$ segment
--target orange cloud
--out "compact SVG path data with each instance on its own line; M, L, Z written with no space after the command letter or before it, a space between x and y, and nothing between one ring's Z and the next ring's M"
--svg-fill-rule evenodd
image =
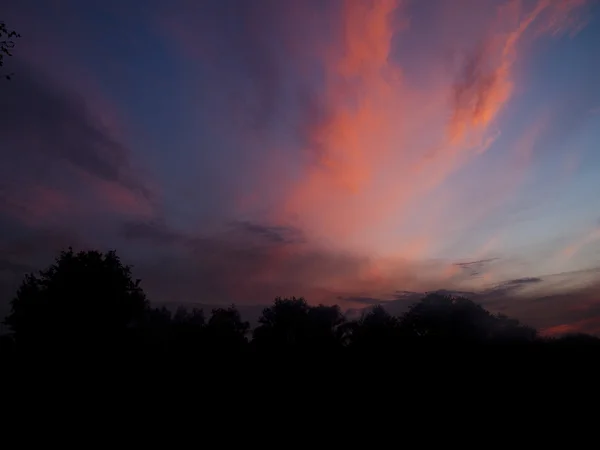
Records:
M423 199L442 184L452 172L492 147L501 130L498 120L500 112L507 106L514 92L514 67L523 39L554 31L562 19L569 21L580 2L558 2L538 1L533 8L525 8L521 2L511 1L498 8L481 35L472 35L470 42L484 42L474 53L469 51L458 79L451 73L436 73L419 84L407 80L394 54L393 42L402 39L408 23L401 2L389 1L345 1L343 5L339 36L325 53L326 88L323 98L326 114L310 130L310 145L305 149L311 160L300 180L287 196L282 215L307 229L311 237L354 248L399 255L409 252L417 259L436 244L430 236L428 246L414 246L415 235L402 232L409 217L423 212ZM538 126L522 139L516 162L520 176L527 171L531 158L531 149L539 130ZM432 211L425 218L419 230L440 230L439 215ZM440 191L426 207L431 210L447 207L442 198L453 194ZM514 191L514 186L501 194L502 199Z
M422 93L412 93L403 87L399 70L390 60L392 38L396 30L393 25L393 15L400 14L396 0L362 2L346 1L343 5L339 41L327 50L325 104L326 118L311 129L309 154L314 157L304 177L293 190L286 203L285 213L299 216L300 220L305 220L309 229L324 237L358 238L352 235L361 230L368 224L374 225L385 217L394 201L400 202L410 196L397 189L399 185L388 178L381 178L381 170L389 160L403 157L401 128L407 128L407 108L398 102L401 97L408 104L417 104ZM413 110L413 125L431 108L424 104L422 108ZM357 237L367 242L369 237Z
M360 191L369 181L372 174L372 156L382 148L372 139L380 136L389 120L389 111L381 108L392 93L392 85L385 80L385 71L389 68L388 60L393 32L390 16L398 5L397 0L384 0L375 2L361 2L345 1L342 13L344 17L342 26L343 51L338 55L332 55L328 65L328 74L327 103L332 112L330 119L315 129L314 142L321 151L317 155L318 164L332 180L335 187L353 193ZM370 152L365 151L370 146Z
M518 45L523 36L533 25L537 25L537 34L548 33L556 34L564 30L580 26L573 12L585 4L585 0L559 1L539 0L531 11L524 10L522 2L514 0L499 8L496 24L492 25L493 32L486 39L478 50L468 59L460 79L455 86L453 94L453 110L448 129L450 143L458 143L463 141L469 133L477 134L485 131L494 121L513 94L514 84L512 69L517 57Z

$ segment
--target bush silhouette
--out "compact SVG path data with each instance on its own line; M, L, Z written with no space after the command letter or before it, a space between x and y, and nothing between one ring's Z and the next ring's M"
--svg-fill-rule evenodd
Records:
M95 251L83 251L76 253L71 249L60 253L54 264L36 275L32 274L27 275L11 304L11 311L5 321L13 332L18 346L38 346L45 345L66 346L81 345L114 339L122 335L126 328L142 318L147 305L145 294L139 285L140 280L134 281L131 276L131 267L122 264L119 258L114 251L103 253Z

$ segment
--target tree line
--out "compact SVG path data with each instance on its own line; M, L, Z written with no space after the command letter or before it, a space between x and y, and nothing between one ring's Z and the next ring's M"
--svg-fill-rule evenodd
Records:
M339 306L310 305L302 298L276 298L272 304L264 309L253 331L234 306L213 309L208 316L202 310L178 308L174 313L164 307L156 308L151 306L138 280L132 278L131 267L123 264L115 252L82 251L76 252L70 249L60 253L54 263L37 274L27 274L11 303L11 311L4 321L12 333L2 338L2 350L13 354L42 352L46 354L74 353L89 355L102 353L163 354L197 354L219 356L227 355L312 356L369 355L426 348L434 349L510 346L528 347L571 344L596 346L600 340L591 336L570 336L560 339L546 339L539 337L536 330L504 315L491 313L469 299L433 293L425 296L400 316L390 315L383 306L374 306L356 320L347 320Z

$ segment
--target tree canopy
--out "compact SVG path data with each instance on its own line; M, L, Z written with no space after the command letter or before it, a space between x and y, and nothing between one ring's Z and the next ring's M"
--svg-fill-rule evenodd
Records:
M289 299L276 298L272 306L264 309L259 321L259 326L254 330L253 339L254 345L262 349L277 350L313 350L334 347L341 343L341 326L344 322L344 318L338 306L328 306L320 305L313 307L309 306L305 299L293 297Z
M5 321L13 332L17 341L51 341L57 339L79 342L101 335L105 336L118 333L142 318L147 305L146 297L140 285L140 280L133 280L130 266L124 265L114 251L103 253L96 251L81 251L76 253L71 249L60 253L54 264L36 274L30 274L26 276L11 304L11 311Z
M508 340L512 339L525 340L533 340L536 335L535 330L520 324L517 320L511 319L503 315L494 315L469 299L434 293L426 296L419 302L411 306L409 310L401 319L401 327L408 338L418 338L430 341L459 342L480 342L486 340Z

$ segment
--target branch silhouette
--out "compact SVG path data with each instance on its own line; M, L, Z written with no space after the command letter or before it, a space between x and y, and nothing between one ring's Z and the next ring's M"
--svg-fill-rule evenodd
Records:
M12 51L16 44L16 40L22 36L15 31L7 28L6 24L2 21L0 21L0 69L4 66L5 62L4 58L7 56L13 56ZM11 79L12 74L3 75L7 80Z

